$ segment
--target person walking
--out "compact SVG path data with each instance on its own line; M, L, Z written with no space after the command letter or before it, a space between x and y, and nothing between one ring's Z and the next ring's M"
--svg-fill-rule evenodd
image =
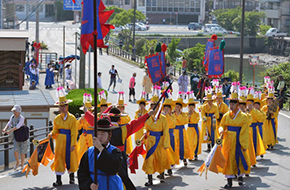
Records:
M187 93L188 79L188 75L187 77L186 71L183 71L183 73L178 79L179 91L185 93ZM185 96L184 98L186 98Z
M146 93L146 99L149 100L149 94L152 93L152 86L153 86L147 70L146 68L145 73L146 73L143 78L142 82L142 86L144 90Z
M132 102L131 97L132 95L133 97L133 101L136 102L135 93L135 89L136 81L135 83L136 73L133 73L133 75L130 80L129 85L129 102Z
M58 82L59 74L59 72L60 66L58 62L55 62L54 67L54 75L56 78L57 83Z
M28 137L24 137L25 136L21 135L24 139L18 139L14 133L22 127L26 127L28 131L28 129L25 125L25 118L21 115L22 109L19 105L14 105L14 106L11 110L13 113L5 127L2 131L3 134L9 134L13 132L13 142L14 155L16 162L16 163L14 166L14 170L16 170L19 166L21 164L21 170L23 170L23 168L25 160L25 156L27 153L28 147ZM21 158L21 163L19 161L19 153ZM25 138L26 138L27 138L26 141Z
M197 86L198 86L199 79L199 75L197 74L197 70L198 69L194 68L193 73L190 78L190 80L191 90L194 91L194 95L197 96L198 90Z
M117 92L115 91L116 81L116 77L117 75L118 79L120 79L119 75L117 70L116 70L114 65L112 65L110 70L109 71L110 79L110 83L108 88L108 92L109 91L112 84L113 84L113 92Z
M182 71L186 71L187 67L187 62L185 58L186 57L183 57L182 66Z
M66 81L67 89L70 89L69 81L72 81L72 69L70 68L70 64L69 64L65 66L65 77Z
M97 81L97 87L98 89L102 89L103 88L102 85L101 77L102 73L100 72L98 72Z
M46 87L44 88L48 89L52 88L52 86L54 83L54 75L53 68L51 64L48 64L48 68L46 70L45 85Z
M26 79L27 80L29 80L30 72L30 68L29 70L30 66L31 62L30 63L29 57L27 61L25 64L24 71L25 71Z

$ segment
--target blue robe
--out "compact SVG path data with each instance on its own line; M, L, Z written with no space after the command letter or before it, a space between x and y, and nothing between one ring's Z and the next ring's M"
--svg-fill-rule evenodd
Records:
M30 72L29 67L31 63L32 62L28 61L25 63L24 71L25 69L25 74L28 75L30 75Z
M30 73L30 85L32 85L32 81L34 80L35 82L35 86L37 86L39 82L39 78L38 75L33 75L35 74Z
M50 71L50 68L47 68L46 71L45 84L44 82L45 86L50 86L54 84L54 75L53 71Z

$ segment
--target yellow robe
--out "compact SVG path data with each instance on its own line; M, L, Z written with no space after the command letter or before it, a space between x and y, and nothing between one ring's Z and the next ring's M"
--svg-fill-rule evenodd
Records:
M145 126L147 133L146 147L147 151L145 161L144 159L142 170L147 174L154 174L155 172L162 173L167 169L170 169L170 165L166 149L170 147L170 143L169 132L167 121L165 116L161 114L157 121L155 123L154 118L154 116L152 116L146 121ZM150 134L150 133L154 132L159 133L163 132L163 135L161 136L156 148L152 154L150 156L148 154L149 150L155 145L157 137ZM150 157L147 158L147 155Z
M255 154L253 141L252 138L252 133L250 127L250 126L252 123L253 118L252 118L251 114L247 113L245 113L247 117L248 121L249 132L249 136L248 141L249 139L249 143L248 147L249 147L246 152L248 156L250 159L250 165L252 166L257 164L255 163L257 163Z
M176 141L175 152L179 155L179 159L181 160L190 158L189 157L189 151L188 140L188 136L184 125L188 124L188 120L189 121L187 113L182 113L178 115L175 114L176 118L176 126L174 130L174 134ZM183 139L179 139L182 135L183 134ZM182 148L181 145L182 141L184 146ZM177 128L181 128L182 129L177 129ZM180 133L181 130L183 133Z
M265 106L266 104L267 106L267 101L266 94L264 93L261 94L261 99L260 106L261 108Z
M211 124L212 120L210 116L206 116L206 114L214 114L217 120L218 118L219 120L219 112L218 108L216 104L213 104L211 108L210 107L207 102L201 106L201 110L202 126L202 133L201 131L202 141L204 143L209 143L211 142L211 138L210 140L209 136L212 137L211 130ZM216 122L216 125L214 126L212 126L214 131L215 131L213 135L214 139L216 140L218 136L216 130L218 126ZM205 139L206 131L209 135L208 138ZM206 121L203 120L203 118L206 118ZM213 145L216 142L212 142Z
M269 120L266 118L265 122L264 122L265 134L263 134L264 142L265 140L266 145L269 145L274 146L277 142L278 144L277 137L278 119L278 115L279 111L277 107L277 110L272 114L271 115L271 119ZM266 114L268 110L268 106L266 105L260 110L262 111ZM275 125L275 127L273 128L273 124ZM274 130L272 129L275 129L275 132ZM273 123L272 125L272 121Z
M133 149L132 142L132 137L130 136L125 140L125 144L126 154L130 154L131 153ZM131 119L129 115L128 115L124 117L119 118L121 119L120 120L119 126L122 126L120 127L127 125L129 122L130 124Z
M145 127L143 127L143 128L136 132L135 135L135 141L139 139L140 141L140 139L144 134ZM140 109L136 111L135 114L135 119L137 119L147 113L149 112L145 109L141 114L138 114L142 111Z
M218 107L220 116L221 116L221 113L223 115L229 111L229 109L227 105L222 101L218 106L218 104L217 102L216 104ZM218 128L220 126L220 122L221 118L219 118L219 120L217 120L216 121ZM220 135L217 129L218 137Z
M200 118L200 117L199 113L194 111L190 117L189 118L189 122L187 130L188 137L189 151L189 159L193 159L196 154L196 156L200 154L201 154L201 147L202 137L200 133L201 133L200 129L198 125ZM197 131L196 128L193 126L189 126L191 125L197 125Z
M249 149L253 149L253 152L256 153L252 156L258 156L262 155L266 153L265 147L259 131L260 131L258 126L254 127L250 127L250 137L253 142L253 144L254 146L250 146ZM256 109L252 109L250 113L252 117L252 121L251 126L255 125L255 123L262 123L264 120L264 116L262 112ZM254 140L254 128L256 131L256 143ZM256 150L255 148L255 143L256 145Z
M175 150L176 143L176 139L174 135L174 129L176 125L176 116L173 114L169 115L168 113L166 116L166 117L169 130L170 141L170 145L172 145L167 149L166 149L168 156L168 158L171 166L172 165L179 164L179 154L176 152L174 152L173 148L173 146Z
M239 111L238 115L234 118L231 116L231 112L227 112L223 117L221 121L221 127L223 128L224 132L223 140L222 145L222 152L226 160L226 162L225 166L222 170L223 174L232 176L233 175L239 174L238 169L239 167L240 174L246 173L247 175L250 171L250 159L247 153L247 151L243 151L243 149L247 149L248 148L249 140L249 127L248 118L246 114ZM239 163L237 166L236 157L237 137L239 138L238 145L240 144L240 146L237 150L242 154L245 159L245 169L241 161L241 157L239 157ZM239 130L240 132L239 136L237 136L238 132L232 130Z
M83 155L88 149L89 147L93 146L93 134L90 134L94 132L94 128L90 126L88 122L86 121L84 117L81 117L77 122L77 129L79 130L83 130L83 133L81 134L77 143L77 147L78 159L79 163Z
M54 162L51 166L51 169L56 172L60 173L64 173L66 168L67 168L66 163L66 149L67 135L63 134L62 134L58 131L62 129L69 130L70 130L71 135L71 140L70 147L68 147L69 151L71 147L75 147L75 150L70 152L70 167L69 172L75 172L78 170L79 162L78 163L77 149L76 144L77 146L77 133L76 120L75 116L69 113L68 114L66 119L64 122L64 114L59 114L54 120L54 122L52 134L52 138L55 139L55 158Z

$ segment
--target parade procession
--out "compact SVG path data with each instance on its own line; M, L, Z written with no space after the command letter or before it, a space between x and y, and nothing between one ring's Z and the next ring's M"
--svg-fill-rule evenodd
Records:
M51 0L32 3L37 12L36 21L30 21L29 4L25 5L20 1L15 4L15 12L27 10L27 34L14 38L16 27L24 28L21 21L6 37L1 37L2 27L0 22L0 65L4 64L0 71L0 127L2 132L0 138L0 189L22 190L133 190L146 189L151 190L190 189L256 189L285 190L290 189L289 145L290 91L286 88L290 86L289 38L277 29L286 25L268 17L269 13L260 11L271 5L273 10L281 6L275 0L265 4L246 0L232 0L233 8L228 0L175 0L135 0L131 1L77 0ZM41 19L40 35L36 31L36 40L32 41L30 24L39 31L39 15ZM51 26L44 15L48 15L54 19ZM38 38L48 39L49 52L44 42ZM0 6L0 21L3 10L11 10ZM259 9L249 10L259 3ZM6 50L1 39L6 39ZM63 39L58 35L58 30L62 32ZM25 50L19 51L25 42ZM52 10L57 11L54 15L50 15ZM72 24L65 19L73 19ZM7 28L10 21L5 21ZM63 49L62 56L58 53Z

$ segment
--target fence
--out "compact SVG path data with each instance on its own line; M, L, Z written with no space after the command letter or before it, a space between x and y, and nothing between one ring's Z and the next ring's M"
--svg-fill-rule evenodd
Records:
M29 148L30 152L29 150L30 157L31 156L34 150L34 147L33 142L34 138L45 135L47 136L52 130L53 126L52 127L52 122L50 121L48 126L40 128L34 129L34 126L32 125L29 126ZM13 149L13 145L12 141L9 141L9 136L6 134L3 135L5 136L0 137L0 148L1 146L0 152L4 152L4 169L8 169L9 167L9 150ZM52 139L50 139L50 142L51 146L53 152L54 150L54 148ZM41 132L41 133L38 134L34 134L37 132ZM41 131L45 131L43 132Z

